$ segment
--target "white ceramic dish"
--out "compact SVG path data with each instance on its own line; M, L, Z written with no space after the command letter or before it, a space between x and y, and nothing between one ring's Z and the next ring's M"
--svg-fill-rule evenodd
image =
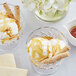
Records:
M70 30L72 27L76 26L76 19L75 19L71 21L65 25L64 26L67 32L66 35L69 41L72 45L76 46L76 38L71 35Z

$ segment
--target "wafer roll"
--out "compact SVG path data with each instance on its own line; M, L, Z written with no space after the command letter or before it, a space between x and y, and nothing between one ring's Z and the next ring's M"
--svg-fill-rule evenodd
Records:
M71 48L67 45L58 53L63 53L69 51L70 49Z
M18 24L20 25L20 7L18 5L14 7L15 11L15 19L16 19Z
M65 53L61 53L51 58L46 59L40 63L49 64L54 63L60 60L69 56L70 55L69 52L63 52Z
M20 30L21 29L20 24L20 7L18 5L14 7L15 11L15 17L17 25L18 25L18 29Z
M7 3L4 3L3 5L5 9L7 12L8 17L15 19L13 18L15 18L10 8Z

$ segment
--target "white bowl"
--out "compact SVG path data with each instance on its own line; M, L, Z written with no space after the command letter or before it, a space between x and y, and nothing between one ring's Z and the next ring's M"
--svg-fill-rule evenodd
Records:
M76 19L75 19L71 21L64 26L67 32L66 34L67 38L72 45L76 46L76 38L71 35L70 30L72 27L76 26Z

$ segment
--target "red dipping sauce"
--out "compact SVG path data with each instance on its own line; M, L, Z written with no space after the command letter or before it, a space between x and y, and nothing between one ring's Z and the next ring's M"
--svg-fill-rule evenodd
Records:
M75 26L71 28L70 32L72 36L76 38L76 26Z

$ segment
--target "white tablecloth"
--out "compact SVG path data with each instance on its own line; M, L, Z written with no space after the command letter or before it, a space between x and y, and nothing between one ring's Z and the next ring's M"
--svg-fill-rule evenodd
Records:
M26 10L22 9L24 16L24 20L26 24L25 23L26 28L25 29L25 33L22 39L19 43L17 47L13 49L12 48L9 52L5 52L5 51L1 53L13 53L15 57L16 61L17 67L20 68L28 69L29 71L28 76L41 76L37 74L32 70L32 69L29 61L26 48L25 49L26 43L26 39L32 30L33 30L41 26L55 26L61 30L65 35L66 33L66 32L64 28L63 29L63 25L67 23L73 19L76 19L76 3L75 2L71 2L70 7L68 13L65 18L58 22L54 23L48 23L40 20L35 17L33 13L25 11ZM69 42L70 47L71 45L71 51L70 49L71 56L68 58L66 58L60 67L60 69L53 75L51 76L76 76L76 58L75 60L76 56L76 47L72 46ZM17 4L21 6L22 7L21 1L19 0L1 0L0 3L0 4L6 2L13 4ZM76 1L76 0L72 0L75 1ZM2 49L1 51L3 51Z

